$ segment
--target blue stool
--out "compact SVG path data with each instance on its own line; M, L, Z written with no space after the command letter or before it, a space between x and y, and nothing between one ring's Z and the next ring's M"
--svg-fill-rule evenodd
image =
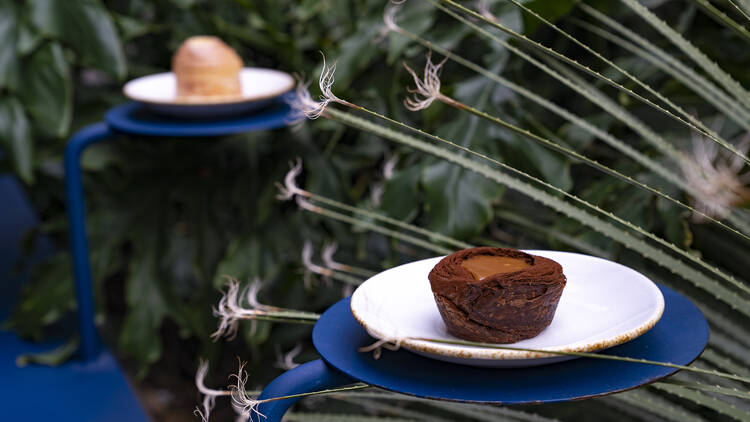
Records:
M69 362L57 367L31 365L20 369L15 363L18 355L48 351L61 345L63 341L51 341L40 344L23 341L14 333L0 330L0 395L3 399L3 420L14 421L38 421L52 419L63 421L143 421L148 420L132 392L115 359L107 350L90 360ZM21 286L28 278L30 265L52 254L54 248L48 238L41 237L36 240L37 247L22 271L16 272L13 268L20 258L19 241L26 231L38 225L38 218L20 183L12 176L3 174L0 178L0 195L3 205L0 221L0 320L7 316Z
M251 115L221 120L179 120L163 118L149 113L136 103L129 103L115 107L107 112L104 122L95 123L75 133L67 145L64 158L66 192L77 304L77 322L80 340L78 359L57 367L33 366L19 369L14 363L19 354L46 351L62 343L31 344L22 341L13 333L0 332L0 395L5 403L2 420L45 420L53 418L60 421L148 421L147 417L138 403L112 353L100 344L94 321L94 303L86 233L84 196L80 163L83 152L90 145L110 140L120 135L134 135L150 137L211 137L283 127L297 118L281 98L269 106ZM6 271L14 259L13 254L24 231L38 222L18 183L8 182L3 176L0 180L0 195L9 211L0 217L0 293L18 290L12 280L5 281ZM12 295L2 294L0 305L5 305L4 300ZM0 306L0 317L4 317L4 308Z
M429 359L404 350L395 352L383 351L380 359L375 360L370 353L359 352L358 348L372 344L375 340L355 321L350 310L350 299L346 298L335 304L322 315L313 329L313 342L322 358L302 365L279 376L264 389L258 399L266 399L337 387L359 382L395 392L431 399L467 402L512 404L560 402L595 397L627 390L659 380L676 372L675 368L628 362L589 358L580 358L564 362L528 368L506 369L478 368ZM687 299L669 288L659 285L665 299L665 311L660 321L648 332L636 339L602 352L606 354L688 365L700 355L708 342L708 324L698 308ZM262 403L257 410L266 417L253 414L249 419L254 422L280 422L287 409L299 399L293 398Z

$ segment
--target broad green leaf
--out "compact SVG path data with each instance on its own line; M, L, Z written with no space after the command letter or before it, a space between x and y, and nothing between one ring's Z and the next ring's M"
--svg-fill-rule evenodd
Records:
M19 355L16 359L16 366L23 367L32 364L51 366L58 366L67 361L76 351L78 349L79 341L77 337L70 338L70 340L51 350L35 353L30 353Z
M428 229L458 238L467 238L477 234L485 227L492 217L492 204L499 198L503 188L484 177L468 170L447 162L439 162L425 168L422 177L422 183L425 194L425 207L429 220Z
M392 178L385 183L385 189L381 201L381 207L390 217L404 221L410 221L416 216L419 208L418 184L421 174L421 168L418 166L411 166L401 171L396 172Z
M277 259L278 249L271 246L256 234L255 236L236 239L228 246L223 258L218 265L213 283L216 288L220 288L225 285L227 276L243 281L247 281L259 276L262 280L269 280L274 278L280 270Z
M0 100L0 144L10 156L15 171L24 182L29 183L34 183L33 160L33 152L32 139L28 120L21 104L16 98L10 96Z
M68 132L72 115L72 86L71 77L62 47L57 42L48 42L23 61L21 79L24 89L19 92L20 97L26 111L30 116L35 127L41 132L54 137L62 137Z
M36 340L42 340L43 328L59 321L70 311L75 310L75 302L70 254L64 253L59 253L42 262L33 270L31 282L26 285L16 305L10 318L5 324L3 328L13 329L22 336Z
M128 307L119 339L119 345L127 355L131 356L138 363L138 376L144 376L149 366L161 358L162 345L159 331L163 320L166 315L167 307L157 286L158 280L156 261L157 256L155 248L148 248L147 252L138 247L137 253L131 262L125 288L126 300Z
M353 34L342 41L340 47L340 54L336 57L327 57L328 63L337 62L336 80L340 87L344 87L349 86L360 72L370 66L377 54L377 46L373 44L373 40L377 38L379 30L382 25L382 18L377 16L377 19L361 19L358 24L358 30Z
M29 15L34 26L46 36L62 40L66 45L70 47L81 57L83 64L103 70L120 81L126 74L126 62L121 41L110 16L107 10L96 0L36 0L29 3L30 11Z
M19 24L18 38L16 46L17 52L21 57L29 54L35 49L44 41L44 37L34 28L24 20Z
M3 0L0 4L0 89L9 87L14 89L18 71L18 58L16 50L16 41L18 29L17 24L17 14L13 2Z
M113 14L114 20L122 36L123 42L127 42L138 37L145 35L157 29L157 25L147 23L141 20L130 17L125 15Z
M435 18L435 8L425 2L407 2L399 12L397 18L397 25L411 32L417 34L421 34L427 31L433 25ZM409 43L408 39L394 34L389 37L389 42L387 60L388 64L393 64L396 60L400 58Z
M566 191L572 189L573 183L570 172L570 162L563 156L527 139L522 138L507 130L497 127L492 127L490 131L504 146L504 155L507 162L515 167L522 168L535 167L538 173L542 175L544 180Z

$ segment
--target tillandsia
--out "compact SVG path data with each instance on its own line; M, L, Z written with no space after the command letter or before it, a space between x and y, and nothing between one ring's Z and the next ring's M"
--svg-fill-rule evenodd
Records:
M716 144L707 142L698 135L694 135L692 139L693 146L691 158L685 158L681 165L682 171L687 183L692 186L696 194L693 200L695 208L701 213L694 213L692 218L696 221L705 221L705 214L721 218L728 216L735 207L746 205L750 199L750 172L743 172L746 163L737 157L726 153L718 148ZM738 144L738 149L746 154L750 146L750 135L746 135Z
M310 323L316 321L319 315L314 313L290 310L262 304L258 301L257 296L262 284L258 278L241 290L239 280L229 278L227 288L214 311L214 316L219 317L219 324L215 332L211 336L215 341L224 336L231 340L236 337L240 320L251 320L251 330L254 330L256 320L266 320L282 322L286 321L293 322L305 322Z
M259 406L265 403L281 400L341 392L356 390L371 387L363 383L358 383L348 386L283 396L264 399L258 399L256 392L246 390L246 385L249 379L249 375L245 370L245 362L241 362L238 372L229 377L235 379L235 383L229 387L231 394L231 404L236 413L245 419L249 418L253 413L265 419L265 415L259 411Z
M298 78L297 89L296 87L295 95L288 100L290 107L303 115L309 119L317 119L322 115L330 101L335 101L336 97L332 95L330 89L334 81L333 77L336 67L336 62L328 68L326 65L325 56L321 54L323 57L323 67L319 79L319 84L322 94L318 101L314 100L308 90L309 82L305 82Z
M205 385L205 378L209 369L209 365L207 361L201 360L195 378L195 384L198 390L203 396L201 407L196 407L194 414L202 419L203 422L208 422L211 412L215 405L215 399L219 396L224 395L224 391L207 388Z
M323 115L330 102L335 102L352 107L358 108L357 106L339 98L334 95L331 90L334 82L334 75L337 64L334 62L331 66L327 66L325 55L321 52L322 60L323 58L322 69L319 78L318 83L321 94L318 101L314 100L308 90L309 83L299 80L295 91L295 95L291 97L287 101L291 108L298 113L303 115L309 119L316 119Z
M408 92L413 96L405 98L404 103L407 109L414 111L421 110L429 107L435 99L448 104L454 105L455 101L441 92L441 87L440 74L443 66L447 60L447 57L437 63L433 63L431 59L431 51L428 52L422 78L420 79L414 70L405 63L404 66L413 77L416 88L407 88Z
M195 376L195 384L197 389L203 396L201 405L197 407L194 412L196 416L200 417L203 422L209 422L211 412L215 406L216 397L231 396L237 394L234 389L226 390L219 390L206 387L205 381L209 368L209 361L201 360ZM243 394L246 396L253 396L259 394L259 391L244 391L244 383L243 385ZM243 371L244 363L240 363L240 375ZM246 415L242 420L247 420ZM237 414L241 417L245 415Z
M256 413L262 417L266 417L258 411L258 406L269 400L258 400L255 394L252 394L246 391L246 384L249 378L248 372L244 370L246 363L241 361L237 374L230 375L230 378L234 378L236 382L234 385L230 385L231 397L231 404L236 413L240 415L245 419L249 418L252 413Z
M265 403L287 399L351 391L370 387L366 384L358 383L343 387L309 392L305 393L262 399L257 398L261 391L247 390L246 387L249 380L249 375L245 368L246 362L239 361L238 373L230 375L230 379L234 379L233 383L229 385L228 390L218 390L205 387L205 379L209 367L207 361L201 361L195 377L195 386L203 396L202 404L193 412L204 422L208 422L217 397L229 396L231 400L231 405L238 417L237 421L245 421L252 415L256 415L262 418L266 417L258 410L259 406Z

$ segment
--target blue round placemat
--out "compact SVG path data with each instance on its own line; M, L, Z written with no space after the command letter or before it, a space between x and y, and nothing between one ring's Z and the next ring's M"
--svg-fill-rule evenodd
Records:
M471 402L487 402L511 404L557 402L588 398L626 390L650 383L675 373L677 369L653 365L589 358L580 358L564 362L528 368L500 369L471 367L425 358L404 350L393 352L385 350L377 361L370 353L358 352L359 347L369 345L375 341L354 319L350 310L350 299L346 298L335 304L322 315L313 330L313 342L319 353L328 364L352 378L391 391L427 398ZM665 300L665 311L660 321L649 331L633 341L608 349L601 353L686 365L698 358L708 342L708 324L698 308L686 298L665 286L659 285Z
M153 136L184 137L201 137L220 136L252 131L273 129L288 125L298 119L298 115L287 105L287 100L295 94L291 93L278 98L266 107L255 111L249 114L220 119L171 118L151 112L141 104L134 102L125 103L109 110L106 114L105 119L109 126L118 131L130 134Z

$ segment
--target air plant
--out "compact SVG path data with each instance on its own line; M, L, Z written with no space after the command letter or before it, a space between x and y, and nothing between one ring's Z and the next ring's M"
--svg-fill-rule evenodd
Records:
M224 336L231 340L235 338L238 330L240 320L248 320L254 325L255 321L259 320L305 322L309 323L317 320L318 314L307 312L300 312L262 304L258 302L257 295L262 285L258 278L241 290L239 281L230 278L227 283L227 288L214 311L214 316L219 317L219 325L216 330L211 336L215 341Z
M691 157L685 157L681 164L682 171L687 184L691 186L696 193L693 199L695 208L701 212L693 214L694 220L699 222L706 221L705 215L720 218L727 218L735 207L745 205L750 198L750 173L744 171L745 161L736 156L728 154L719 148L716 144L707 142L701 136L694 134L692 139L693 147ZM737 145L740 151L747 153L750 143L750 137L746 137Z

